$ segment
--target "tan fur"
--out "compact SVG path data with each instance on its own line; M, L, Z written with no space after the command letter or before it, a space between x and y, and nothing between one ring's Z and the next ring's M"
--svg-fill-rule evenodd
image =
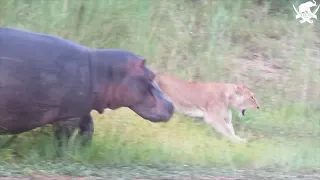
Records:
M232 123L232 115L230 107L235 108L241 114L242 110L260 108L254 94L247 86L229 83L201 82L188 82L176 77L160 73L156 73L155 82L166 96L169 99L173 102L176 111L183 114L193 117L203 118L205 122L209 124L219 132L230 139L237 142L246 142L246 139L241 138L235 134Z

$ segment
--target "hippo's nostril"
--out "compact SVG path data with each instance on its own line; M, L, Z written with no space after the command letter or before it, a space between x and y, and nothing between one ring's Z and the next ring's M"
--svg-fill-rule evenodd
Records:
M172 103L170 101L169 104L169 112L171 115L174 111L174 107Z
M167 120L171 119L172 114L173 116L174 111L174 107L172 103L170 102L168 102L167 105L167 119L166 117Z
M257 106L257 109L259 109L259 106Z

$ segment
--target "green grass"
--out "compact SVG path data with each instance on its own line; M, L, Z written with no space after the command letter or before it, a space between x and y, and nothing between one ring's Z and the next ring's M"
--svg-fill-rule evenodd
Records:
M116 165L121 166L141 165L164 166L194 166L239 169L244 168L270 168L282 170L316 169L320 167L320 129L318 108L320 66L318 62L320 54L317 48L320 41L318 20L313 24L300 24L296 18L289 1L266 1L261 6L254 1L208 1L198 3L188 0L183 1L153 0L97 0L91 1L69 0L9 0L0 2L0 25L57 35L93 48L120 48L129 50L146 57L148 66L166 71L171 74L189 80L200 80L244 83L253 89L261 105L261 110L248 111L246 116L240 119L234 115L235 133L250 140L248 144L232 144L203 122L177 114L167 123L156 124L145 120L125 108L99 115L93 111L95 119L95 132L92 145L81 150L77 145L66 149L62 157L57 157L50 127L44 129L49 135L44 134L40 129L22 134L11 146L0 150L0 167L13 170L1 171L1 175L16 174L16 168L26 173L41 170L41 162L52 165L52 169L43 167L45 172L69 174L71 172L78 173L82 169L77 163L83 164L88 167ZM5 141L8 137L2 135L0 143ZM65 168L55 168L62 163Z
M142 119L130 111L122 109L117 111L105 113L104 115L93 115L96 117L95 124L96 129L93 144L87 148L79 150L77 146L73 149L66 149L61 159L88 164L131 165L129 164L151 165L177 164L184 165L196 165L200 166L244 168L269 168L280 167L286 169L292 169L320 167L319 144L318 129L311 124L316 124L317 120L310 119L310 123L304 123L305 128L301 130L301 122L298 121L302 114L291 115L285 110L281 109L277 112L271 113L248 113L247 128L240 130L237 122L237 133L250 139L249 144L232 144L224 139L219 137L211 128L202 122L193 122L192 119L181 117L177 115L168 123L154 124ZM55 161L59 160L55 153L55 147L51 136L42 135L38 132L28 132L25 136L21 136L12 146L11 148L0 151L4 161L13 163L22 160L32 164L40 161L43 159L49 159ZM285 122L281 120L286 113L287 114ZM289 126L293 128L290 129L284 129Z

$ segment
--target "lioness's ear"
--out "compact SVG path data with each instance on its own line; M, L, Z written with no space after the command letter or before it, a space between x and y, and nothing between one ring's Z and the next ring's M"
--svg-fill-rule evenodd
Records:
M245 87L244 85L236 85L236 93L237 93L243 90Z

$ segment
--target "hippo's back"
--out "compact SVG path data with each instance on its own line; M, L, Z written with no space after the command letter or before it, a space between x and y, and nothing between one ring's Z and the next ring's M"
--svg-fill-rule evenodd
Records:
M89 111L89 102L91 98L89 53L87 48L57 37L14 29L6 28L0 28L0 131L19 132L25 131L50 122L57 118L72 117L80 115Z

